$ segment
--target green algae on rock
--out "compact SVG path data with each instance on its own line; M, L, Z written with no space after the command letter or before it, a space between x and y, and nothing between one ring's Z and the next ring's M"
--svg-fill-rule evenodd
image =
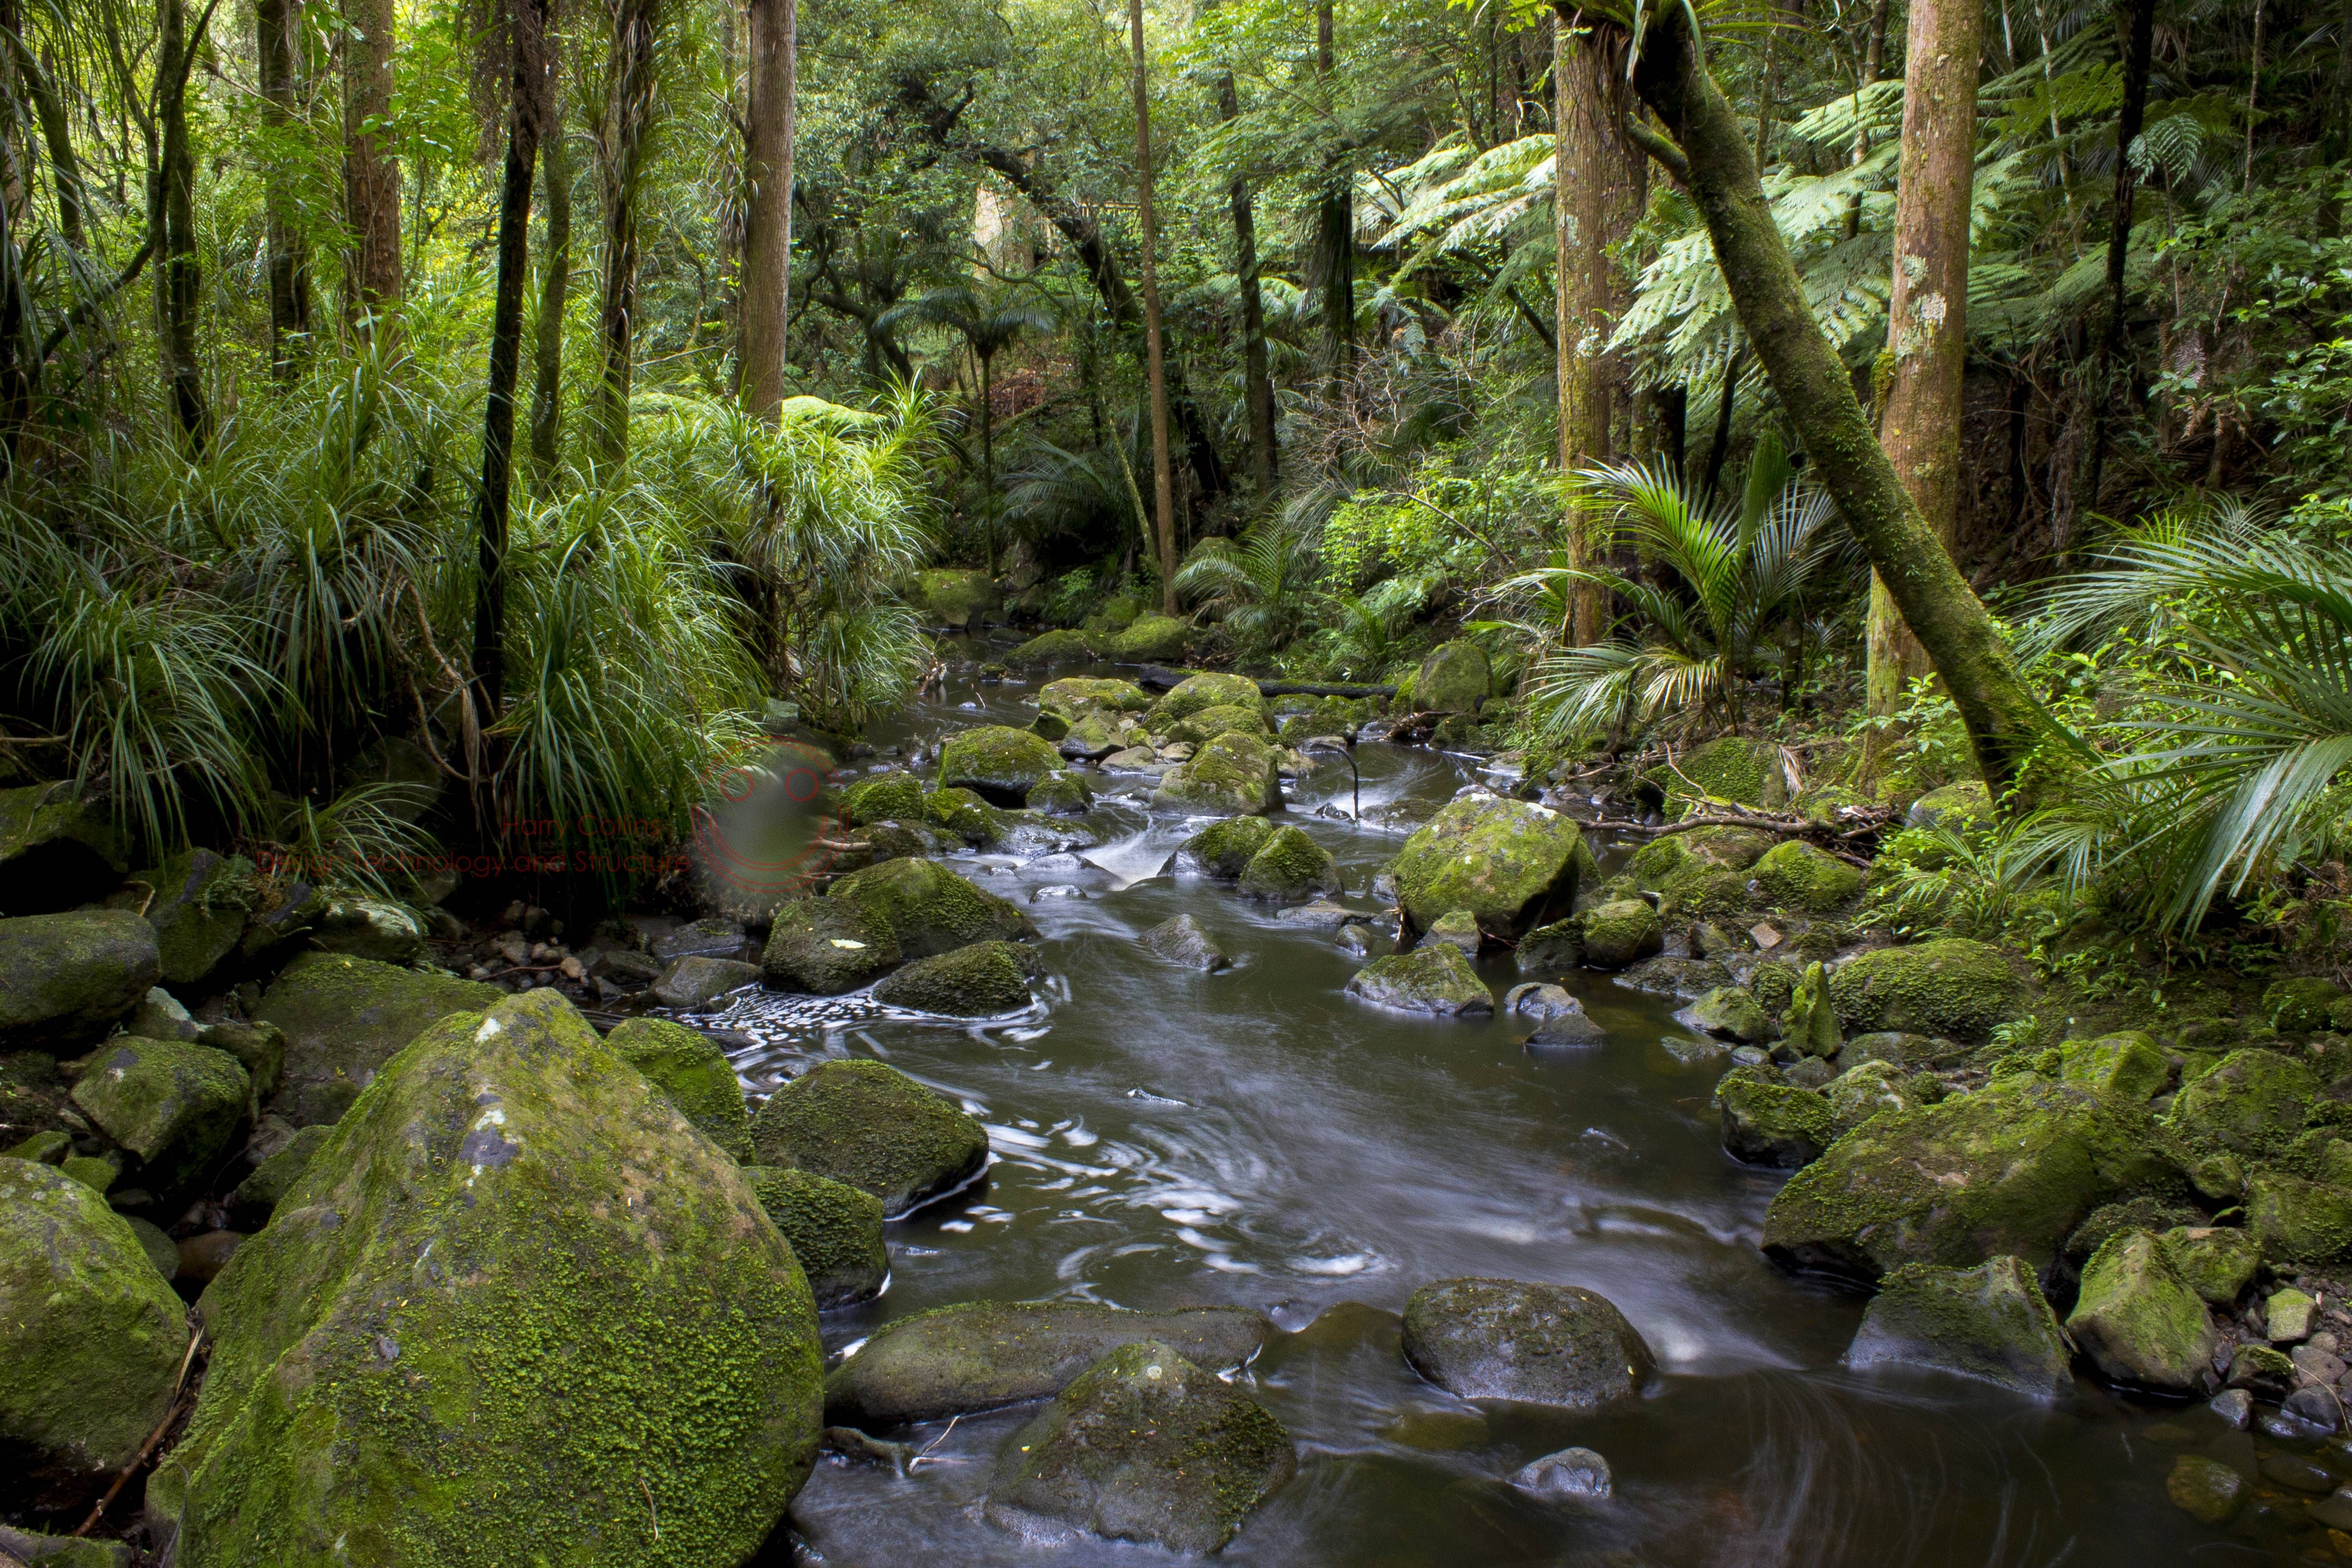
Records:
M1125 663L1162 663L1181 658L1193 628L1184 619L1156 614L1139 616L1110 641L1109 649L1112 658Z
M1149 1339L1171 1344L1190 1360L1214 1372L1229 1372L1251 1361L1276 1331L1265 1314L1237 1307L1199 1307L1151 1312L1067 1300L1017 1303L980 1301L937 1309L888 1323L828 1374L826 1388L827 1419L878 1431L1052 1397L1103 1355L1123 1344Z
M1581 918L1582 962L1591 968L1619 971L1664 952L1664 925L1655 909L1644 899L1612 900L1588 910Z
M1412 706L1419 711L1455 713L1475 717L1492 690L1492 668L1486 651L1474 643L1458 640L1439 645L1423 658L1412 687Z
M1927 1367L2000 1385L2033 1399L2053 1400L2072 1391L2071 1350L2032 1268L2021 1258L2004 1254L1968 1270L1913 1263L1885 1275L1843 1360L1853 1368L1895 1363Z
M2304 1131L2312 1101L2320 1085L2305 1066L2273 1050L2249 1048L2231 1052L2215 1068L2182 1086L2168 1114L2169 1124L2189 1145L2201 1151L2221 1151L2243 1156L2279 1153Z
M905 961L895 931L884 916L855 900L810 896L782 905L775 911L761 961L762 979L776 989L824 995L840 994L863 988Z
M159 1195L179 1194L192 1183L210 1176L231 1149L247 1105L250 1080L243 1066L229 1053L190 1043L121 1037L100 1047L73 1089L73 1101L118 1143L141 1158L141 1183Z
M1863 890L1864 871L1810 844L1793 839L1782 842L1758 858L1750 873L1764 899L1775 907L1817 915L1832 912Z
M153 930L134 912L124 910L82 910L0 919L0 1052L76 1045L100 1035L111 1023L134 1007L161 977L160 960Z
M642 1017L623 1020L606 1037L606 1045L625 1061L638 1070L687 1120L732 1158L750 1159L749 1113L742 1089L726 1056L708 1035L669 1020Z
M2158 1236L2168 1259L2179 1278L2210 1305L2223 1307L2233 1304L2253 1279L2261 1266L2262 1254L2253 1238L2243 1229L2197 1226L2173 1227Z
M2063 1082L2076 1084L2101 1094L2146 1104L2168 1086L2173 1070L2170 1063L2144 1033L2126 1032L2090 1040L2066 1041L2060 1046L2059 1079Z
M1801 1054L1826 1059L1839 1056L1845 1044L1830 995L1823 964L1816 962L1809 963L1794 984L1780 1020L1783 1037L1793 1049Z
M1089 660L1094 657L1096 638L1082 630L1065 627L1045 632L1017 646L1003 655L1004 663L1014 668L1034 668L1062 663Z
M1346 983L1347 993L1391 1009L1452 1017L1493 1012L1492 993L1456 946L1428 942L1408 952L1389 954L1373 960Z
M1646 1343L1613 1304L1596 1293L1578 1287L1486 1278L1461 1278L1436 1281L1415 1289L1403 1312L1403 1353L1417 1374L1461 1398L1513 1400L1580 1408L1598 1407L1636 1395L1655 1372L1654 1357Z
M756 1159L762 1165L793 1166L846 1183L880 1199L889 1218L900 1216L936 1196L961 1186L984 1168L990 1152L987 1133L977 1121L907 1075L877 1061L831 1059L777 1089L753 1118L752 1135Z
M2097 1250L2084 1271L2077 1304L2066 1321L2069 1333L2109 1381L2175 1394L2206 1394L2216 1380L2211 1360L2221 1341L2200 1298L2173 1269L2157 1236L2136 1229L2113 1236Z
M1092 787L1084 774L1066 768L1049 774L1030 788L1027 803L1031 809L1047 816L1084 816L1091 807L1094 800Z
M1220 672L1203 672L1188 676L1150 707L1144 717L1147 727L1157 733L1164 733L1179 722L1212 709L1238 707L1263 714L1264 703L1257 684L1247 677Z
M1801 1168L1817 1160L1834 1140L1832 1107L1823 1095L1816 1090L1774 1081L1761 1068L1736 1068L1717 1083L1716 1097L1720 1109L1723 1147L1742 1163L1793 1169Z
M1144 1341L1112 1351L1070 1384L1042 1414L1006 1442L984 1507L988 1519L1028 1536L1054 1538L1072 1531L1155 1544L1181 1552L1214 1553L1229 1542L1251 1511L1296 1473L1297 1460L1288 1434L1264 1407L1160 1342Z
M238 946L257 890L254 863L241 856L223 857L205 848L191 848L168 858L161 866L141 871L133 880L153 889L152 898L142 898L143 916L154 930L163 981L173 985L191 985L205 979Z
M1410 928L1423 931L1437 918L1454 910L1470 910L1488 936L1507 941L1570 910L1576 895L1580 833L1572 818L1541 805L1493 795L1474 795L1451 802L1407 840L1392 867L1400 902Z
M312 1125L296 1130L276 1151L261 1160L232 1193L230 1205L243 1229L258 1229L303 1174L331 1131L325 1125Z
M2013 1018L2025 1001L2025 988L2006 953L1989 944L1963 938L1948 938L1863 953L1839 967L1830 975L1830 994L1843 1028L1849 1033L1893 1031L1947 1036L1958 1040L1982 1042L1996 1026Z
M793 1248L820 1311L832 1310L870 1299L881 1293L888 1275L889 1260L883 1230L884 1214L880 1199L842 1182L794 1168L746 1166L741 1173L768 1216Z
M1264 815L1283 809L1277 759L1274 748L1263 739L1239 731L1230 731L1207 741L1190 758L1167 772L1150 798L1154 809L1181 811L1196 816Z
M1286 825L1271 833L1250 858L1237 879L1237 890L1246 897L1264 901L1290 903L1309 901L1318 896L1335 894L1341 890L1341 879L1332 855L1298 826Z
M911 773L898 769L866 777L843 790L840 799L841 820L853 826L861 826L882 821L919 821L924 816L922 784Z
M1053 745L1032 731L1002 725L988 725L959 731L948 738L940 750L938 781L940 789L970 789L992 805L1010 807L1024 805L1030 789L1062 768L1062 757Z
M1786 801L1786 776L1778 747L1768 742L1727 734L1691 749L1643 775L1643 781L1660 790L1667 798L1670 816L1677 816L1693 802L1708 798L1753 807L1780 805Z
M1035 962L1024 951L1009 942L991 941L974 943L912 963L878 981L873 991L874 999L889 1006L953 1017L987 1017L1028 1008L1034 999L1027 982Z
M1762 1005L1748 991L1736 986L1720 986L1706 992L1679 1016L1704 1034L1745 1044L1759 1044L1773 1037L1773 1025Z
M2342 1187L2306 1180L2281 1171L2258 1171L2247 1183L2247 1226L2264 1260L2280 1265L2334 1263L2352 1257L2352 1192Z
M1170 861L1174 870L1234 881L1275 832L1273 825L1261 816L1236 816L1218 821L1184 840Z
M311 952L299 957L286 968L265 994L254 1015L257 1021L275 1024L286 1038L283 1082L270 1108L298 1125L337 1121L379 1068L429 1025L452 1014L480 1012L507 995L496 986L415 972L358 958Z
M1223 704L1202 709L1171 724L1164 732L1166 740L1201 743L1222 734L1235 732L1264 738L1269 735L1263 707L1254 695L1248 704Z
M566 1564L704 1564L743 1562L765 1538L813 1463L820 1425L822 1355L814 1306L797 1262L730 1161L700 1137L553 992L543 988L433 1026L383 1068L263 1231L242 1247L204 1297L215 1351L192 1428L150 1484L151 1511L178 1512L181 1568L347 1560L436 1568L485 1562L485 1542L529 1541L530 1552Z
M882 862L836 880L827 896L855 905L891 931L906 959L927 957L979 941L1034 938L1037 931L1025 914L1007 900L979 889L944 866L927 859L904 858Z

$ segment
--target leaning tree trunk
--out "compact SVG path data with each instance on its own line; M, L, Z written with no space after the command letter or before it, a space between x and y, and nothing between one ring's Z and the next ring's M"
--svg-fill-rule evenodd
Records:
M562 109L551 97L540 149L547 209L545 251L541 260L541 286L535 331L535 381L530 426L530 448L533 464L541 476L551 474L559 460L562 445L563 331L571 269L572 183Z
M173 405L183 437L194 450L202 452L209 437L209 421L197 353L195 320L201 295L201 273L196 250L193 208L194 165L186 117L186 82L197 43L187 36L184 0L162 0L157 62L157 116L163 139L160 166L162 237L158 286L164 363Z
M595 435L599 458L616 463L627 453L639 249L638 201L646 141L655 105L658 0L620 0L614 7L604 103L596 140L604 227L600 323L602 367Z
M1172 616L1176 611L1173 484L1169 436L1168 395L1162 330L1162 314L1156 260L1156 234L1142 0L1129 0L1141 270L1153 464L1154 530L1160 566L1163 612Z
M1252 194L1247 180L1237 175L1229 185L1229 204L1236 240L1238 289L1242 311L1244 405L1251 436L1251 472L1262 505L1271 504L1278 481L1278 459L1274 393L1271 381ZM1217 82L1220 120L1229 123L1239 117L1238 98L1233 73L1223 71Z
M746 114L744 251L739 309L740 397L747 410L773 421L782 400L789 300L796 53L796 0L749 0L749 90Z
M292 378L300 350L311 331L309 246L301 229L290 176L276 149L265 166L264 219L273 373L281 380ZM284 138L293 124L297 98L300 0L257 0L255 10L257 54L261 91L261 121L274 137Z
M394 0L343 0L345 96L343 176L346 216L353 246L346 266L346 310L363 336L380 321L388 342L397 335L398 308L404 293L401 237L401 180L398 163L382 130L391 112L394 83Z
M1888 341L1892 369L1882 404L1879 435L1887 458L1927 525L1948 551L1957 538L1971 197L1981 25L1979 0L1912 0L1908 26L1901 168L1898 182ZM1873 574L1867 626L1867 712L1888 718L1899 710L1908 683L1929 670L1926 653L1906 625L1884 581Z
M2022 683L1992 621L1913 501L1870 428L1844 365L1822 333L1764 196L1753 152L1704 59L1685 12L1669 6L1655 13L1635 70L1634 87L1674 140L1636 125L1636 139L1685 184L1704 220L1738 315L1803 448L1955 701L1983 775L1998 798L2012 786L2048 721Z

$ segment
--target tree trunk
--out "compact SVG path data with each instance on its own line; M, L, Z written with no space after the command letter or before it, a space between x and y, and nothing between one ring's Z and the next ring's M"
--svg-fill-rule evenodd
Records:
M773 420L782 403L788 321L796 58L796 0L749 0L749 92L746 116L744 255L740 304L740 375L744 405L757 416Z
M273 374L282 380L290 379L311 330L309 247L299 225L291 178L280 148L273 146L265 163L264 216ZM281 140L290 133L297 100L298 31L300 0L257 0L255 10L257 50L262 100L261 120L271 137Z
M1343 152L1328 160L1324 174L1324 185L1317 203L1313 247L1307 272L1318 300L1330 385L1335 397L1343 396L1354 379L1355 346L1353 173L1351 159ZM1331 0L1319 0L1317 11L1317 72L1327 94L1331 91L1334 65L1334 16Z
M2085 481L2076 495L2078 507L2095 510L2099 506L2110 428L2120 393L2117 365L2124 346L2127 256L2137 170L2127 152L2143 127L2151 65L2154 0L2126 0L2126 15L2118 19L2123 30L2124 99L2119 115L2114 208L2105 268L2107 306L2095 381L2098 401L2089 447Z
M209 420L197 354L195 319L201 295L201 273L197 257L193 210L194 164L186 118L186 83L194 51L202 40L188 37L184 0L161 0L160 37L157 58L157 116L163 139L159 167L162 263L157 279L164 365L175 416L183 436L194 451L202 452L209 437Z
M85 247L82 216L88 200L71 139L70 124L63 100L57 88L51 62L46 48L37 66L18 44L21 73L37 115L49 155L56 193L59 229L68 247L78 253Z
M1880 416L1880 444L1924 521L1948 552L1957 536L1972 179L1982 12L1979 0L1911 0L1906 58L1905 103L1887 349L1893 364ZM1884 582L1873 575L1867 626L1867 711L1881 719L1896 713L1909 681L1928 672L1927 654L1907 627Z
M545 249L541 261L541 288L535 331L535 382L530 428L530 448L533 464L542 478L552 473L562 455L563 333L571 267L572 178L561 106L551 101L540 149L547 206Z
M345 96L343 174L346 214L353 247L347 264L347 313L364 336L380 317L389 342L397 336L398 310L404 293L401 228L402 186L398 165L383 129L391 115L394 81L394 0L343 0Z
M505 684L504 614L516 390L519 374L533 173L544 117L546 0L513 0L509 29L512 52L509 131L503 170L497 241L498 257L485 412L481 480L478 497L478 555L473 660L480 721L492 724L502 710Z
M1229 186L1229 200L1237 248L1237 279L1242 310L1244 402L1251 436L1251 472L1261 505L1269 505L1277 487L1278 472L1275 400L1270 374L1252 195L1247 181L1237 176ZM1217 79L1220 120L1230 122L1239 116L1235 79L1226 70Z
M1740 322L1812 465L1955 700L1986 782L1999 797L2010 789L2048 721L2023 685L1990 618L1917 510L1868 426L1845 367L1814 321L1799 278L1765 200L1751 148L1706 65L1685 12L1666 7L1654 14L1634 76L1634 87L1675 141L1643 127L1633 132L1687 187L1705 222Z
M983 489L985 510L985 547L987 576L992 583L995 580L998 554L998 528L999 508L992 446L992 354L981 354L979 358L979 424L983 457Z
M1140 253L1153 468L1154 529L1160 565L1163 612L1172 616L1176 611L1173 483L1170 446L1168 393L1162 331L1162 316L1156 260L1156 226L1142 0L1129 0L1132 55Z
M630 389L633 377L635 308L639 258L637 202L647 136L656 100L656 55L659 17L658 0L619 0L614 8L602 111L596 132L597 164L604 226L600 318L602 361L595 436L599 459L617 464L627 451Z

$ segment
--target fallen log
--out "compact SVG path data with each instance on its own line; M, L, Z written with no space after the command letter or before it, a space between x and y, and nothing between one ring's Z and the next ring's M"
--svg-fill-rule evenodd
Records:
M1353 683L1325 683L1275 680L1255 680L1262 697L1297 695L1351 698L1393 698L1397 689L1392 685ZM1155 690L1168 690L1180 683L1191 673L1154 665L1143 665L1135 679L1138 685Z

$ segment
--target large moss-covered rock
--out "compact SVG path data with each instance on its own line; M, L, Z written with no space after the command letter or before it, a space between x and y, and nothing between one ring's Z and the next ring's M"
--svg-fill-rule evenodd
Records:
M117 1143L141 1157L141 1184L159 1195L182 1194L192 1183L209 1177L231 1150L247 1107L250 1081L244 1066L226 1052L190 1043L121 1037L98 1049L72 1091L75 1103Z
M2238 1228L2199 1226L2172 1227L2158 1236L2168 1259L2179 1278L2210 1305L2223 1307L2233 1304L2253 1279L2263 1261L2258 1245L2247 1232Z
M812 1464L821 1421L821 1352L813 1304L797 1263L730 1159L697 1133L555 994L543 988L433 1026L389 1063L344 1119L268 1228L244 1245L204 1298L215 1349L194 1423L150 1487L151 1513L179 1500L181 1568L271 1563L394 1563L422 1568L504 1559L516 1541L550 1563L697 1565L744 1561L766 1536Z
M749 1114L742 1089L726 1056L708 1035L668 1020L643 1017L625 1020L613 1028L605 1042L621 1058L644 1075L668 1102L723 1151L739 1161L750 1158Z
M1588 967L1607 971L1622 970L1663 952L1664 925L1654 907L1643 899L1624 899L1609 900L1588 910L1582 918L1582 960Z
M121 879L128 867L126 840L115 827L103 804L82 795L70 782L38 784L0 791L0 915L21 916L57 912L102 896Z
M911 773L894 769L859 781L842 791L839 806L842 821L859 826L881 821L920 821L924 815L922 784Z
M1810 844L1793 838L1780 844L1755 861L1751 875L1764 899L1774 907L1818 915L1832 911L1862 891L1864 871Z
M2317 976L2291 976L2276 981L2265 988L2261 1000L2263 1015L2276 1029L2289 1033L2308 1033L2328 1028L2331 1010L2345 998L2346 992L2331 981Z
M1746 1044L1759 1044L1771 1037L1773 1026L1766 1009L1750 992L1736 986L1720 986L1706 992L1678 1017L1703 1033L1721 1039Z
M820 1311L836 1310L879 1295L887 1279L889 1267L882 1203L871 1194L840 1182L803 1170L748 1165L741 1173L764 1210L793 1249Z
M1879 1114L1838 1141L1776 1194L1767 1215L1762 1245L1783 1262L1870 1279L1908 1261L1967 1268L1996 1255L2016 1254L2038 1270L2049 1268L2063 1241L2095 1208L2144 1190L2167 1188L2181 1182L2178 1160L2160 1129L2143 1110L2024 1073L1931 1105Z
M134 912L116 910L84 910L0 920L0 1052L76 1045L93 1037L137 1005L160 977L160 961L153 930Z
M1994 1026L2013 1018L2025 1001L2025 988L2008 957L1996 946L1966 939L1951 938L1865 952L1839 967L1830 977L1830 994L1842 1026L1849 1034L1879 1031L1909 1032L1981 1042Z
M934 569L917 574L916 600L936 624L960 630L977 630L985 613L994 606L995 594L986 572L974 569Z
M1579 1287L1486 1278L1460 1278L1433 1282L1415 1289L1403 1312L1403 1352L1418 1374L1459 1397L1503 1399L1582 1408L1601 1406L1636 1395L1654 1373L1654 1358L1643 1338L1607 1299Z
M1736 1068L1717 1083L1716 1093L1720 1110L1723 1145L1727 1152L1744 1163L1791 1169L1801 1168L1816 1161L1833 1140L1832 1110L1820 1091L1772 1080L1759 1068Z
M1413 684L1412 705L1416 710L1475 715L1492 691L1493 679L1491 664L1485 651L1474 643L1458 640L1439 645L1423 658Z
M1288 903L1303 902L1341 891L1341 879L1332 855L1298 826L1286 826L1274 832L1252 857L1238 878L1238 890L1244 896L1260 900Z
M2217 1068L2184 1086L2176 1097L2168 1120L2174 1130L2193 1147L2245 1156L2271 1153L2285 1149L2305 1129L2311 1102L2320 1085L2308 1068L2292 1058L2268 1049L2250 1048L2231 1052Z
M1493 995L1470 962L1458 948L1444 942L1428 942L1408 952L1389 954L1375 959L1346 982L1347 993L1391 1009L1445 1016L1492 1014Z
M1817 962L1808 964L1794 984L1780 1020L1783 1037L1800 1054L1825 1059L1839 1056L1845 1044L1829 993L1828 982L1822 964Z
M1169 726L1164 737L1170 741L1200 743L1221 734L1238 732L1264 738L1270 734L1261 703L1254 701L1246 705L1221 705L1202 710Z
M1871 1061L1856 1065L1834 1078L1822 1091L1830 1104L1835 1133L1840 1137L1882 1112L1904 1110L1941 1099L1941 1084L1930 1075L1906 1073L1898 1065L1883 1061Z
M184 1308L128 1225L98 1193L52 1166L0 1157L0 1448L8 1451L18 1479L61 1483L69 1490L102 1489L113 1472L130 1464L169 1405L189 1335Z
M2070 1347L2032 1268L2017 1257L2001 1255L1969 1270L1915 1264L1897 1268L1884 1279L1844 1358L1847 1364L1857 1367L1895 1363L1923 1366L1994 1384L2032 1398L2055 1400L2073 1388Z
M2200 1298L2174 1270L2156 1236L2134 1229L2108 1238L2084 1268L2077 1304L2066 1321L2068 1331L2106 1379L2178 1395L2202 1393L2216 1380L2211 1362L2221 1339Z
M1079 816L1090 810L1094 802L1092 786L1083 773L1066 769L1048 775L1032 787L1028 799L1030 810L1050 816Z
M1192 629L1189 623L1180 618L1154 614L1141 615L1109 641L1111 658L1124 663L1162 663L1181 658Z
M2283 1171L2258 1171L2247 1183L2247 1226L2264 1259L2282 1266L2329 1264L2352 1258L2352 1192L2341 1186L2302 1179Z
M837 880L827 896L855 905L890 931L906 959L927 957L979 941L1034 939L1037 931L1025 914L1007 900L980 889L948 868L931 860L902 858L870 867Z
M1574 900L1579 873L1580 837L1576 822L1564 815L1534 804L1490 795L1471 795L1450 803L1409 838L1392 867L1401 906L1412 929L1426 930L1437 918L1454 910L1470 910L1488 936L1507 940L1569 910Z
M254 864L241 856L223 857L205 848L185 850L156 867L139 872L132 881L153 890L152 899L135 886L131 890L145 907L144 917L155 931L162 981L171 985L193 985L207 977L237 947L257 893Z
M761 961L764 983L781 990L826 995L840 994L866 986L905 961L894 929L883 914L853 899L809 897L778 907Z
M760 967L736 959L692 955L671 962L652 982L647 992L657 1005L678 1013L699 1013L717 1010L729 994L755 984L762 977Z
M320 953L300 955L280 973L256 1008L256 1019L276 1025L285 1037L286 1055L281 1085L270 1109L298 1125L336 1121L382 1066L429 1025L451 1014L478 1012L494 1005L507 994L495 986L411 971L362 959Z
M1157 809L1180 811L1194 816L1262 815L1283 809L1276 754L1269 743L1257 737L1237 731L1222 734L1203 743L1191 758L1168 771L1151 797L1151 805Z
M1034 963L1023 949L1005 942L982 942L917 961L877 982L873 994L878 1003L912 1011L958 1017L992 1016L1029 1007L1033 999L1026 979Z
M907 1075L877 1061L831 1059L776 1089L753 1118L752 1138L759 1164L796 1167L846 1183L880 1199L888 1216L896 1217L967 1183L985 1167L989 1152L988 1134L976 1120Z
M296 1130L275 1151L263 1157L231 1194L230 1207L238 1228L248 1232L260 1228L303 1174L332 1131L329 1126L315 1125Z
M404 906L376 899L340 896L331 899L311 936L312 945L320 951L400 964L411 963L423 954L425 931L417 917Z
M1643 781L1660 789L1677 808L1697 799L1714 799L1750 806L1779 806L1786 802L1786 773L1777 745L1730 734L1691 749L1643 775Z
M941 789L969 788L993 805L1011 807L1024 805L1030 789L1063 766L1060 753L1054 746L1032 731L992 724L959 731L944 742L940 752L939 783Z
M1035 637L1006 652L1003 658L1007 665L1017 669L1032 669L1057 664L1087 661L1094 656L1094 637L1077 628L1056 628Z
M1010 827L1009 815L971 789L952 785L940 788L924 798L924 816L929 823L968 846L982 848L996 848L1004 839Z
M1179 722L1213 709L1239 708L1263 715L1264 702L1255 682L1246 677L1225 673L1205 672L1187 677L1154 703L1145 714L1145 723L1154 733L1167 733Z
M1089 714L1128 715L1143 713L1152 707L1152 698L1134 682L1115 679L1067 678L1053 681L1039 689L1038 704L1041 714L1055 714L1070 724Z
M1709 872L1747 872L1779 840L1758 830L1725 826L1714 826L1661 837L1633 854L1624 868L1642 890L1675 894Z
M1190 837L1180 846L1171 863L1172 869L1229 880L1236 879L1274 833L1274 826L1259 816L1239 816L1222 820Z
M1172 1344L1188 1359L1214 1372L1228 1372L1249 1362L1276 1331L1262 1313L1236 1307L1207 1307L1149 1312L1067 1300L1027 1303L972 1302L938 1309L887 1324L827 1377L827 1419L877 1431L1052 1397L1097 1360L1121 1345L1147 1340Z
M1147 1341L1117 1349L1079 1376L1038 1416L1006 1443L984 1507L987 1518L1026 1535L1052 1539L1076 1530L1096 1536L1146 1542L1182 1552L1213 1553L1230 1541L1250 1511L1296 1472L1296 1458L1287 1432L1265 1408L1163 1342Z

